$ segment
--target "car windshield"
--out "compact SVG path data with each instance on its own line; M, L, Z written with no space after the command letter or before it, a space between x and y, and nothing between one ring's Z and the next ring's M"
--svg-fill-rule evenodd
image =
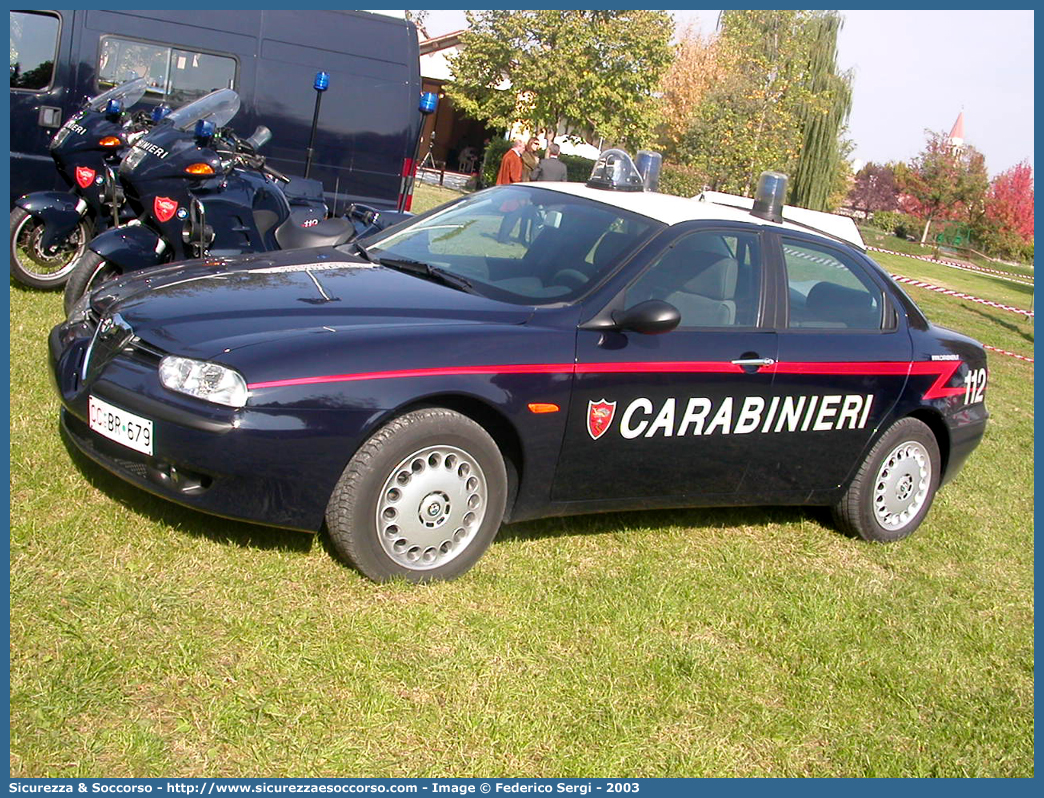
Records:
M204 119L213 123L216 128L224 126L233 118L240 108L240 99L237 93L230 89L220 89L206 95L171 112L164 121L172 125L178 130L186 131L191 130L198 120Z
M663 224L645 217L585 198L527 185L518 184L493 188L475 194L447 209L372 238L365 244L370 257L394 266L396 261L417 262L467 280L471 289L488 297L518 304L547 304L573 301L596 285Z

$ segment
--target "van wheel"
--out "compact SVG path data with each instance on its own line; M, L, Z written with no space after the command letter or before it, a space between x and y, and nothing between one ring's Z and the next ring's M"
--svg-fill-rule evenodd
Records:
M88 250L73 262L65 287L63 300L65 312L67 316L77 301L85 294L95 289L107 280L120 276L122 272L118 267L91 250Z
M333 492L326 511L326 521L334 551L363 574L378 582L400 577L415 583L454 579L472 567L493 541L503 517L506 499L507 477L503 457L491 436L473 420L447 408L426 408L406 414L389 422L366 441L349 462Z
M91 224L82 218L66 239L59 243L55 251L50 253L43 251L42 240L46 225L21 208L17 207L11 211L10 224L10 241L11 275L17 281L29 287L46 290L61 288L65 283L78 257L83 253L90 238Z
M892 425L872 448L842 499L833 508L834 520L842 530L869 541L890 542L905 538L917 528L929 511L940 481L940 458L938 444L932 431L922 422L913 418L905 418Z

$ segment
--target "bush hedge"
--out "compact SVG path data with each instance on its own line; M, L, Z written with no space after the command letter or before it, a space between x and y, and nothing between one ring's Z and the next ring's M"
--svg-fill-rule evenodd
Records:
M901 238L919 237L923 231L924 221L913 216L896 211L880 211L875 213L868 223L870 226Z

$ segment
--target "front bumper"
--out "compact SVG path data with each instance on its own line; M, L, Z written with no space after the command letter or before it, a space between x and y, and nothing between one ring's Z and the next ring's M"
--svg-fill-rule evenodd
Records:
M360 443L375 410L360 408L225 408L174 393L160 386L155 362L132 353L118 355L94 370L85 382L79 375L91 334L86 325L59 325L49 335L50 371L62 403L60 424L69 441L88 457L121 478L159 496L197 510L238 520L311 532L320 529L330 495L347 462ZM143 454L91 431L87 422L89 394L153 422L153 455Z

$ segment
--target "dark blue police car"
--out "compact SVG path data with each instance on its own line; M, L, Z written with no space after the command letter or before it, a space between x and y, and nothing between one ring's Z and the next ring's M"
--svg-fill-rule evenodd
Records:
M120 278L85 298L51 334L50 351L65 431L83 452L121 477L166 498L218 515L310 532L327 525L335 550L372 579L445 580L466 572L489 546L502 521L615 509L746 504L830 505L840 528L874 542L901 539L922 523L937 489L959 470L984 433L986 370L984 348L967 337L934 326L867 255L851 221L781 206L781 182L770 175L757 202L720 194L687 199L627 189L642 181L620 153L601 159L591 184L520 184L489 189L390 228L361 245L278 252L234 259L191 261Z

